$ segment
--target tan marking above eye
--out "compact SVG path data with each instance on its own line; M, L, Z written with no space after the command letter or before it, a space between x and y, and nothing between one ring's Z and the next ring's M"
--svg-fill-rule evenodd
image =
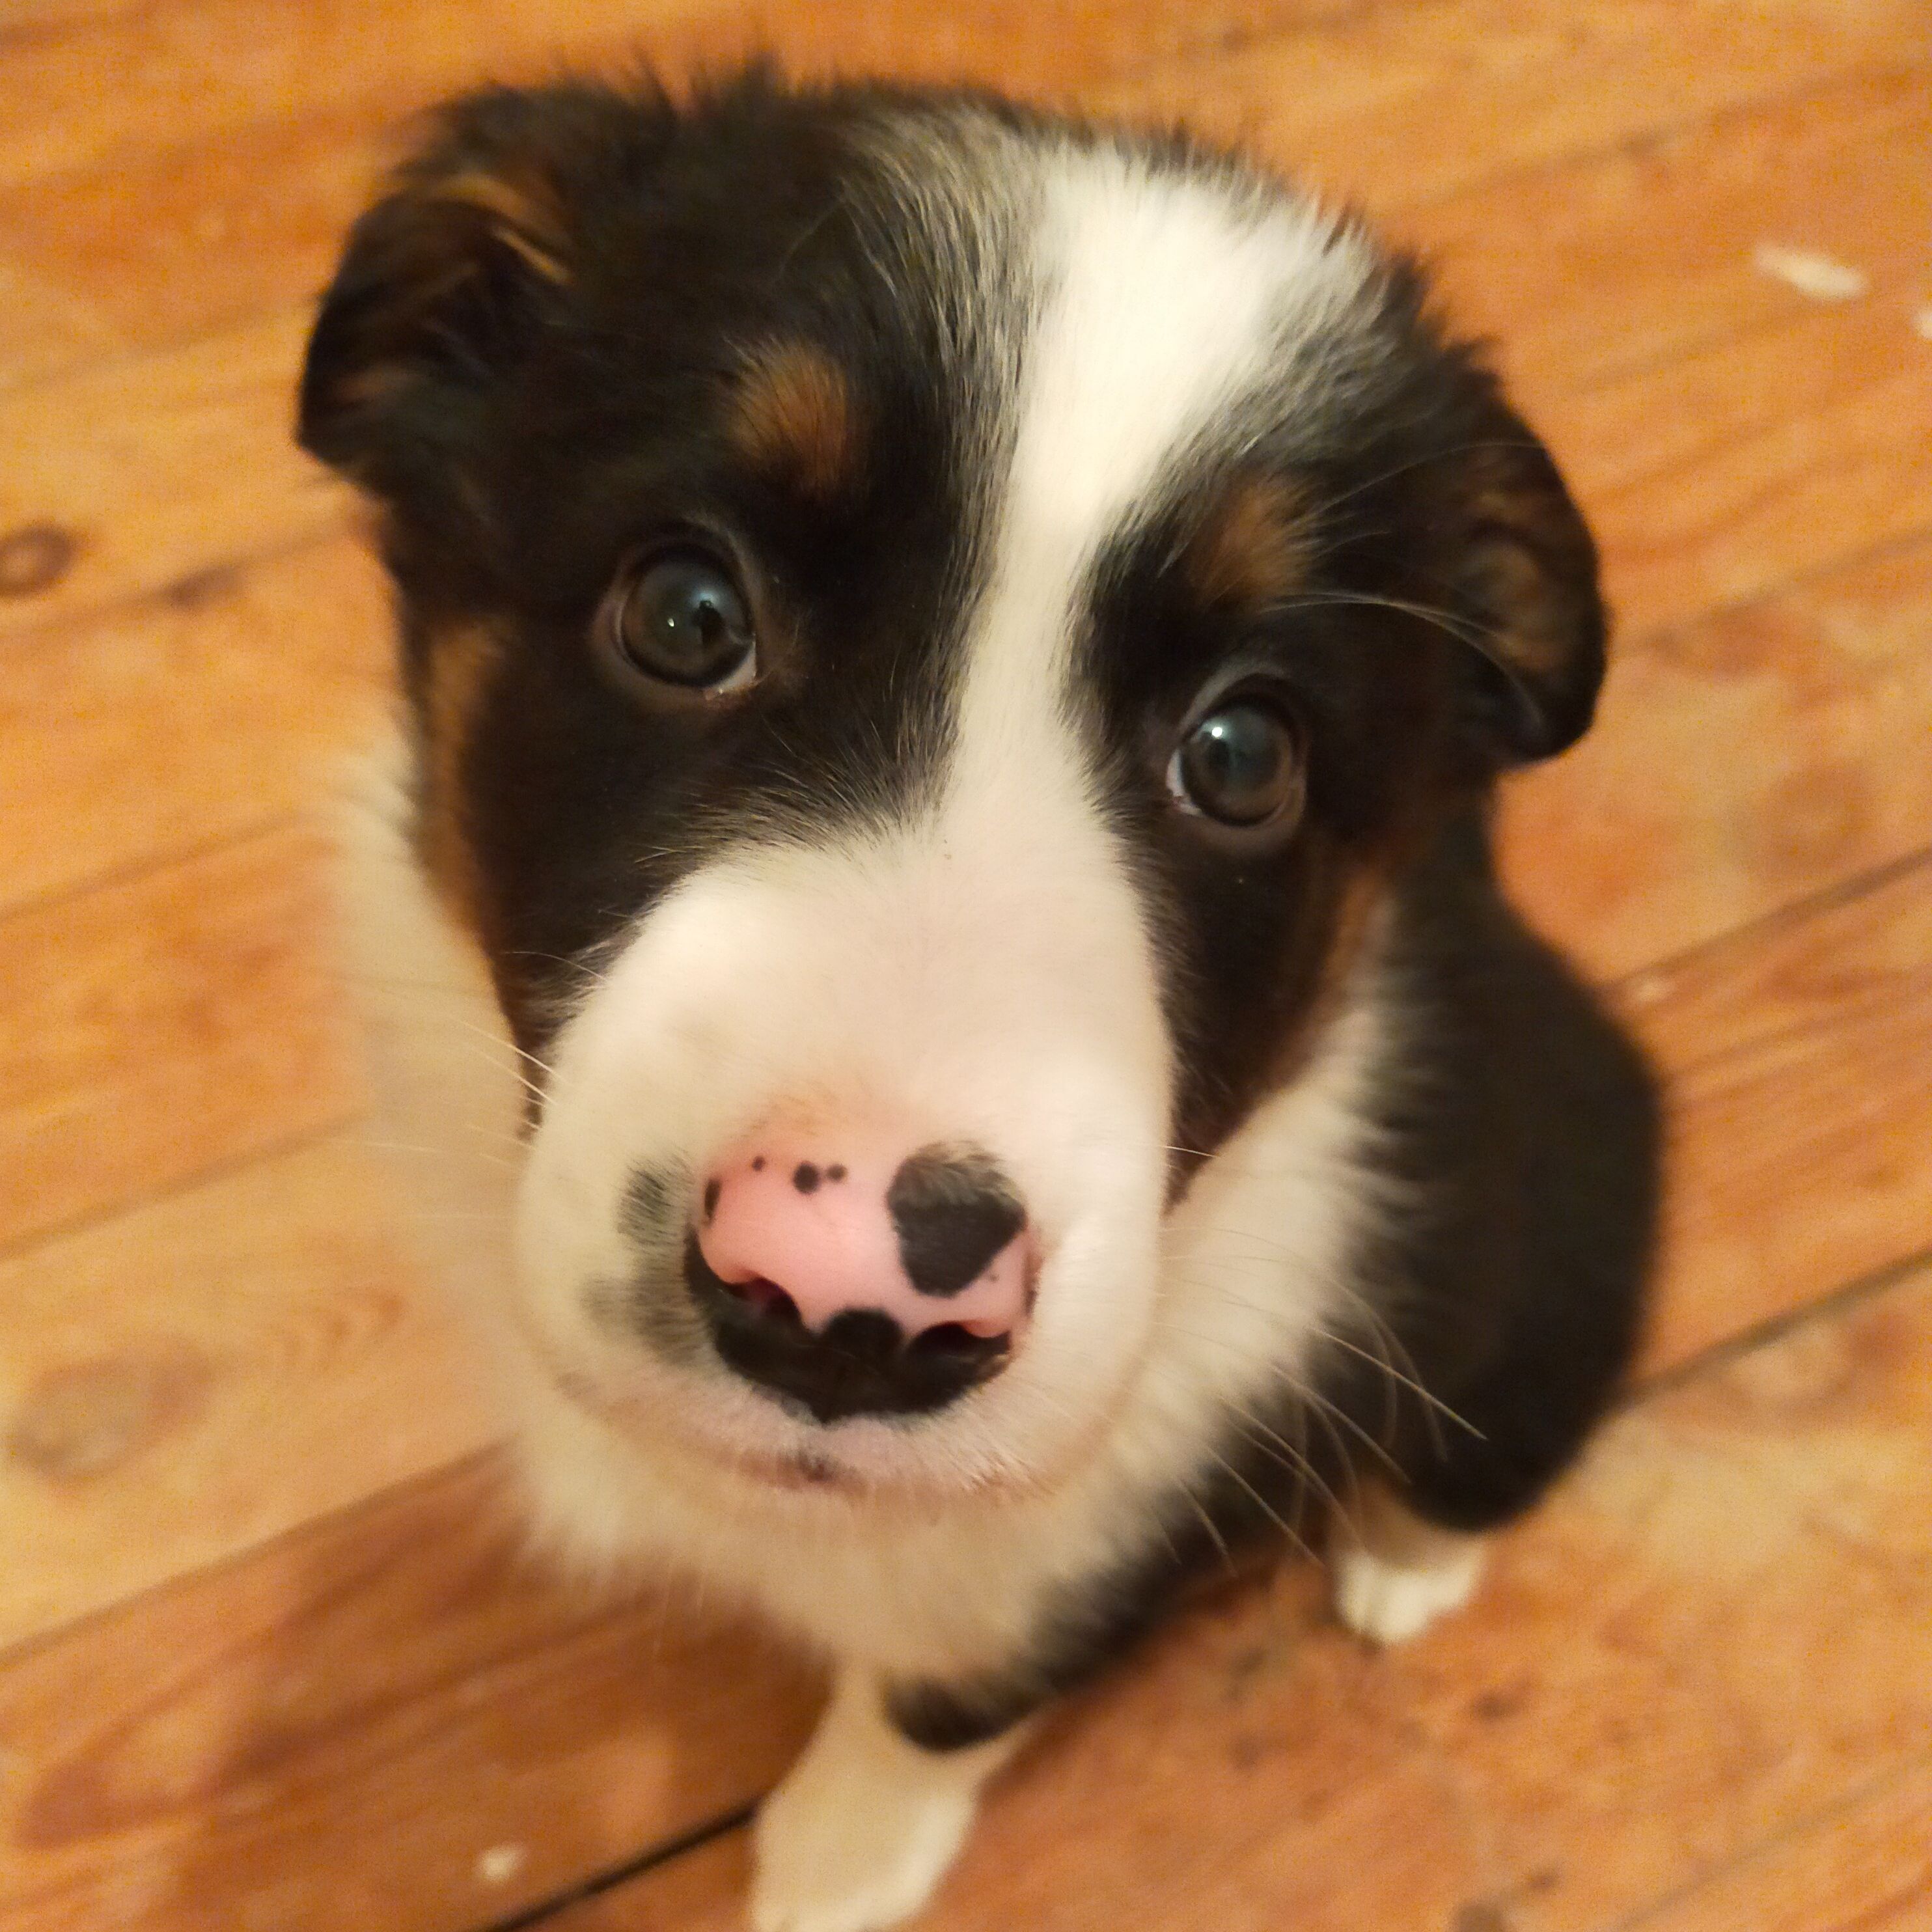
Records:
M859 457L858 427L850 386L843 371L825 353L808 343L790 342L772 345L752 357L734 398L730 436L736 448L759 470L794 483L808 495L821 500L832 496L855 478Z
M424 865L450 910L473 926L481 904L478 862L470 840L462 789L464 762L487 688L501 656L500 640L481 625L465 625L442 631L431 640L419 724L423 753L423 789L418 836Z
M470 207L489 218L493 232L535 272L556 284L568 281L562 224L545 193L478 168L437 181L425 191L424 200Z
M1312 517L1306 500L1296 486L1277 478L1247 474L1232 480L1212 505L1186 552L1185 568L1196 594L1207 604L1256 608L1276 602L1306 584L1311 568L1312 553Z

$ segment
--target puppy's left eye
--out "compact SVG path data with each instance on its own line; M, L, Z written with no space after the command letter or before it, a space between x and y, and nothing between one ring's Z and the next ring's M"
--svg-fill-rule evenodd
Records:
M728 566L700 549L682 548L654 553L627 568L607 597L598 621L598 642L614 668L627 677L715 695L742 688L753 681L758 670L756 640L747 599Z
M1304 769L1299 741L1293 728L1278 710L1258 699L1241 698L1228 703L1193 724L1172 755L1166 776L1170 792L1184 809L1241 832L1286 830L1299 815L1304 794Z

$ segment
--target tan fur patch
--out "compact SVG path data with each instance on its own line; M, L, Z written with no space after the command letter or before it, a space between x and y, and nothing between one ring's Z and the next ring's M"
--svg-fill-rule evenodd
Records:
M752 360L738 392L732 428L733 440L742 453L761 470L788 478L816 499L830 498L855 474L858 454L857 424L850 388L844 374L824 353L806 343L789 343L773 346Z
M564 260L566 248L563 224L548 194L536 185L518 183L480 168L436 181L424 193L425 200L455 204L473 208L488 217L494 232L537 274L560 285L569 278Z
M469 833L462 788L464 764L485 692L501 656L500 640L480 625L446 631L432 641L421 721L423 790L418 837L424 868L448 908L472 930L479 928L482 910L479 868Z
M1232 482L1212 508L1188 548L1185 566L1198 596L1208 604L1258 608L1277 602L1306 583L1312 561L1311 517L1306 501L1293 486L1273 478L1246 475Z

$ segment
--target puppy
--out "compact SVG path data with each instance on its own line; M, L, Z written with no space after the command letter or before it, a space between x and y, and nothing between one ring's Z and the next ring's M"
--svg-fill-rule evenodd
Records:
M1564 748L1589 722L1605 650L1593 544L1552 462L1474 352L1430 318L1418 272L1295 191L1187 142L1083 127L975 94L862 86L796 91L756 74L688 100L580 85L460 102L356 226L314 332L300 397L302 442L367 493L397 592L405 729L352 838L351 924L408 1197L501 1366L540 1521L580 1555L699 1576L826 1654L836 1684L818 1735L761 1815L752 1920L760 1932L866 1932L916 1911L956 1855L982 1785L1040 1707L1116 1655L1188 1582L1333 1492L1339 1613L1371 1639L1404 1637L1469 1592L1485 1533L1528 1508L1575 1454L1630 1359L1654 1216L1658 1132L1638 1055L1498 893L1486 824L1496 774Z

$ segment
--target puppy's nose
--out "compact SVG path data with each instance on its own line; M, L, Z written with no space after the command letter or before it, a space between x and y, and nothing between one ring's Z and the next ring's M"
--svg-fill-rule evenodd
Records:
M758 1133L706 1177L688 1258L688 1275L724 1358L742 1372L800 1401L818 1418L935 1408L1004 1365L1025 1324L1035 1262L1024 1208L1014 1188L989 1156L974 1148L935 1144L908 1148L904 1138L857 1126Z

